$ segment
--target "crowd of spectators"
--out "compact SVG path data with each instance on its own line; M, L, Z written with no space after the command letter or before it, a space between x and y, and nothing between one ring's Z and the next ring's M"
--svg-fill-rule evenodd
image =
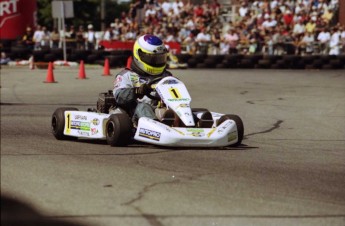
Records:
M76 29L72 26L67 27L63 34L55 28L51 31L47 31L46 27L37 26L35 32L29 28L21 41L35 49L48 48L61 48L61 40L66 38L68 46L79 49L92 49L99 48L99 41L103 40L110 41L132 41L142 34L150 33L158 36L167 42L177 42L181 44L183 53L195 54L199 53L210 54L256 54L260 53L272 55L293 54L305 55L312 54L325 54L336 55L345 53L345 29L338 22L339 0L241 0L236 7L231 7L231 17L224 17L221 11L222 7L217 0L204 1L200 4L193 4L189 1L175 0L149 0L144 4L139 0L129 5L129 12L122 12L121 16L108 25L105 31L95 32L91 23L86 28L82 25Z

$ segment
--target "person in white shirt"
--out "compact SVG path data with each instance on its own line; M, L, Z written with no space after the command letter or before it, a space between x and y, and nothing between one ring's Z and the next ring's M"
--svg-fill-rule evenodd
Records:
M91 24L89 24L88 27L88 32L86 33L87 49L89 50L93 50L95 47L96 37L95 33L93 29L93 25Z
M342 49L343 54L345 54L345 30L343 26L341 26L340 29L340 38Z
M164 14L167 15L169 13L170 9L171 7L172 9L172 6L170 2L167 1L169 0L165 0L162 4L162 9Z
M320 52L323 54L327 54L328 52L329 46L329 42L331 37L330 33L325 29L327 28L323 28L321 32L318 34L317 39L320 43Z
M37 25L37 27L33 35L33 39L35 43L34 45L34 49L36 50L41 49L41 44L43 40L45 35L40 25Z
M314 43L315 41L314 34L310 32L306 32L303 38L302 38L300 46L305 49L305 53L308 54L312 54L314 50ZM302 54L303 56L303 53Z
M266 15L265 18L266 20L264 21L262 25L264 29L275 27L277 25L277 21L271 18L273 17Z
M201 30L197 35L195 40L198 46L199 52L203 54L207 54L208 48L208 44L210 43L211 39L211 35L207 33L205 28L201 28Z
M175 15L179 15L180 11L184 6L184 3L180 0L174 0L176 1L172 3L171 6L173 9Z
M305 30L305 26L300 19L293 27L293 34L295 35L299 35L304 34Z
M246 16L249 10L247 5L244 1L239 9L239 14L242 18Z
M340 51L340 34L338 30L334 27L332 30L331 38L330 39L329 44L330 52L329 50L329 55L339 55Z
M148 18L150 16L155 16L156 15L156 11L153 5L148 4L147 8L145 12L145 17Z

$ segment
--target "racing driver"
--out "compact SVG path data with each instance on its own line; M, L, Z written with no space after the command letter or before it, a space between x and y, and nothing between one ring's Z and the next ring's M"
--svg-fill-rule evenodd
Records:
M152 91L148 84L153 78L168 76L173 76L170 72L166 70L167 57L168 51L163 42L159 37L150 34L146 34L139 37L136 41L133 48L133 59L130 65L130 68L126 68L115 76L114 87L113 92L117 105L127 111L132 118L132 122L136 123L140 117L147 117L153 119L157 119L155 112L155 101L146 96L144 96ZM170 110L164 113L172 114L174 113Z

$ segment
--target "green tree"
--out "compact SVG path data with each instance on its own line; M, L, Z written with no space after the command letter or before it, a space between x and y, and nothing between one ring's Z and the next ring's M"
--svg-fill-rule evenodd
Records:
M76 26L76 27L80 25L87 26L87 24L92 24L97 31L101 29L101 1L99 0L73 0L74 18L70 18L65 20L66 25L72 25ZM38 10L37 14L38 24L48 27L49 29L53 28L54 24L54 20L52 17L52 7L51 0L37 0L37 4ZM105 17L104 21L107 27L115 18L119 18L122 11L127 13L129 9L129 4L117 4L117 2L113 0L105 0Z

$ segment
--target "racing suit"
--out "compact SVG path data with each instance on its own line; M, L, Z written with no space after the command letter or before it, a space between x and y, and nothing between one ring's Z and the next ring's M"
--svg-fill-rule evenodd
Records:
M156 119L154 110L156 106L155 105L155 101L146 96L138 96L134 90L139 87L144 83L148 84L152 79L163 76L173 76L170 72L165 70L162 74L158 76L154 76L146 74L145 75L141 75L133 70L126 68L119 73L115 76L114 87L113 93L115 98L116 104L127 112L131 116L133 121L136 122L141 117L147 117L152 119Z

